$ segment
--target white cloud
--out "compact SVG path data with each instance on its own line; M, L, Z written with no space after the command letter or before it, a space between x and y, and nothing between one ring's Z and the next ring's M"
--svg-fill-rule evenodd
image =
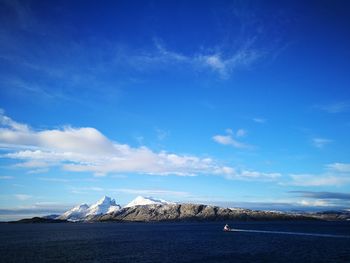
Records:
M345 173L350 173L350 164L348 163L331 163L333 164L328 164L326 167L331 170L338 172Z
M321 175L313 174L293 174L289 176L293 179L292 180L291 185L302 186L339 186L350 183L350 177L339 176L326 174L319 174Z
M228 72L228 68L227 61L223 61L221 58L219 54L214 54L210 55L200 55L197 59L206 65L210 67L213 71L217 71L221 76L226 77L227 77Z
M224 167L219 171L217 171L221 174L224 174L226 179L233 179L252 180L256 179L269 181L271 180L275 180L282 176L280 173L264 173L256 171L242 169L238 171L230 167Z
M31 195L23 194L15 194L15 196L14 194L15 198L21 201L24 201L29 199L33 197Z
M225 63L222 60L218 54L213 54L215 55L207 56L205 58L205 62L210 66L215 69L219 71L225 71L226 65L225 67Z
M332 186L340 186L350 184L350 164L344 163L333 163L325 165L325 172L318 174L291 174L290 177L292 180L290 185L303 186ZM327 192L323 192L324 194L330 194Z
M60 129L36 131L28 127L19 130L11 126L12 127L0 127L0 144L6 144L8 152L0 157L5 158L9 158L22 161L15 166L25 169L29 169L34 172L38 169L42 169L46 172L52 167L59 167L65 170L75 172L91 172L98 176L103 176L111 173L118 174L135 173L155 175L195 176L200 174L207 175L222 175L228 178L233 179L249 178L254 179L264 178L268 175L257 171L254 177L251 173L236 171L231 167L222 166L216 161L210 158L202 158L191 155L181 155L164 151L155 152L146 147L133 147L110 140L97 130L91 127L75 128L67 126ZM217 135L213 138L223 144L229 144L239 148L246 148L249 146L235 141L230 135L224 136Z
M218 143L221 144L226 145L230 145L236 148L242 148L240 149L246 148L250 147L249 146L243 143L239 142L233 138L229 135L215 135L214 137L213 135L213 140Z
M268 178L272 179L277 178L281 176L283 176L279 173L263 173L255 171L250 171L244 170L243 172L242 170L241 177L244 178Z
M218 72L222 78L227 78L235 69L241 68L248 67L254 63L264 55L264 53L255 49L249 49L246 47L242 47L244 48L239 49L234 53L230 56L222 57L221 53L203 54L198 55L192 59L193 63L199 66L201 65L205 65L210 68L214 71Z
M332 142L332 140L323 138L312 138L312 142L313 146L317 147L318 148L322 148L328 144Z
M299 204L303 206L310 206L323 207L332 206L333 204L328 201L324 200L320 200L322 199L318 200L301 200L297 202Z
M21 131L26 132L29 130L27 125L19 123L14 121L10 118L4 115L4 110L0 109L0 125L4 127L7 127L13 130L17 131Z
M226 129L226 135L216 135L212 137L213 140L218 143L224 145L230 145L236 148L245 149L252 148L252 146L244 143L240 142L233 137L234 135L232 130L230 129ZM236 132L235 136L238 137L242 137L246 135L247 133L245 130L241 129L240 129Z

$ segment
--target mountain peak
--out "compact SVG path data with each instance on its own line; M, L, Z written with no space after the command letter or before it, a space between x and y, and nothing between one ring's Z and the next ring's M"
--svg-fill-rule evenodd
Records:
M96 203L90 206L87 216L94 215L109 213L119 210L121 208L120 206L116 204L115 200L107 196L104 196Z
M81 209L85 209L89 208L88 204L84 203L81 204L77 206L76 207L76 208Z
M103 196L102 198L98 200L96 204L111 204L115 205L116 204L114 199L111 199L113 198L107 196Z
M171 202L166 201L162 199L157 199L152 197L148 197L138 196L128 204L124 207L129 207L145 205L153 205L157 204L158 205L171 204Z

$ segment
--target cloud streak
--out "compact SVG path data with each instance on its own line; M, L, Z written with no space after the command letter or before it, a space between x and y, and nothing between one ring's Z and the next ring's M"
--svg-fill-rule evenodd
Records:
M66 211L71 208L74 204L61 204L53 202L39 202L29 206L25 207L21 207L9 209L0 209L0 221L18 220L21 219L26 218L30 218L36 216L45 216L53 214L60 214Z
M343 185L348 184L350 183L350 178L341 176L336 176L328 174L323 174L319 175L313 174L292 174L290 176L292 180L291 185L302 186L339 186Z
M350 110L350 102L346 101L342 101L333 103L330 104L314 106L317 108L328 113L333 114L339 113L346 112Z
M252 65L257 62L260 58L264 56L264 55L261 51L253 49L242 48L238 50L230 56L224 57L219 53L215 53L206 55L201 54L191 59L193 64L197 66L203 65L209 68L213 71L218 73L221 77L225 79L229 77L235 70L248 67Z
M0 176L0 180L10 180L15 178L12 176Z
M257 123L262 124L266 123L267 120L263 118L253 118L253 121Z
M119 189L114 189L110 190L113 191L121 193L131 194L149 196L164 196L181 197L183 198L191 196L190 192L176 191L160 189L133 189L125 188L121 188Z
M210 51L204 52L203 51L189 55L185 55L177 52L166 49L157 39L155 42L155 50L138 54L128 54L127 50L120 51L118 58L128 57L128 64L131 66L143 71L154 69L166 66L186 66L198 71L210 70L211 71L218 74L222 79L227 79L237 70L247 68L254 64L266 54L256 49L245 47L239 49L231 52L231 55L223 55L224 52L219 51L217 52Z
M342 173L350 173L350 163L331 163L333 164L328 164L326 167L331 170Z
M31 195L23 194L15 194L14 197L19 200L22 201L24 201L32 198L32 197Z
M332 140L324 138L312 138L312 142L313 146L320 149L324 148L324 147L332 142Z
M312 198L319 199L326 199L345 200L350 200L350 194L348 193L329 192L324 192L306 191L289 191L289 193L297 194L301 196L302 197Z

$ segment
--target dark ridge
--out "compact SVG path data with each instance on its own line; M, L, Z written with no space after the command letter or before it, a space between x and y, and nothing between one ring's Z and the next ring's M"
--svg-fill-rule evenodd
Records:
M7 223L64 223L69 221L64 220L54 219L39 217L34 217L32 218L27 219L23 219L16 221L11 221Z

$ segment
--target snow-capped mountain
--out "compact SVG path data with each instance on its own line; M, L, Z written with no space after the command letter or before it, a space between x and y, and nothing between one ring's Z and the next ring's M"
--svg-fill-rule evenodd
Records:
M80 204L82 205L78 205L67 211L58 217L57 218L57 219L74 221L78 221L82 219L87 216L86 215L89 207L87 204Z
M122 208L119 206L121 205L117 205L114 199L110 199L112 198L105 196L102 198L96 203L90 206L87 212L86 216L97 215L101 214L105 214L117 211Z
M124 206L125 208L130 207L146 205L159 205L174 204L172 203L161 199L157 199L150 197L145 197L139 196L137 197L125 206Z
M75 207L67 211L58 217L57 219L73 221L78 221L83 220L89 217L97 215L106 214L117 211L121 209L120 205L116 204L115 200L110 198L110 197L105 196L99 200L94 204L90 206L86 204L82 204Z

